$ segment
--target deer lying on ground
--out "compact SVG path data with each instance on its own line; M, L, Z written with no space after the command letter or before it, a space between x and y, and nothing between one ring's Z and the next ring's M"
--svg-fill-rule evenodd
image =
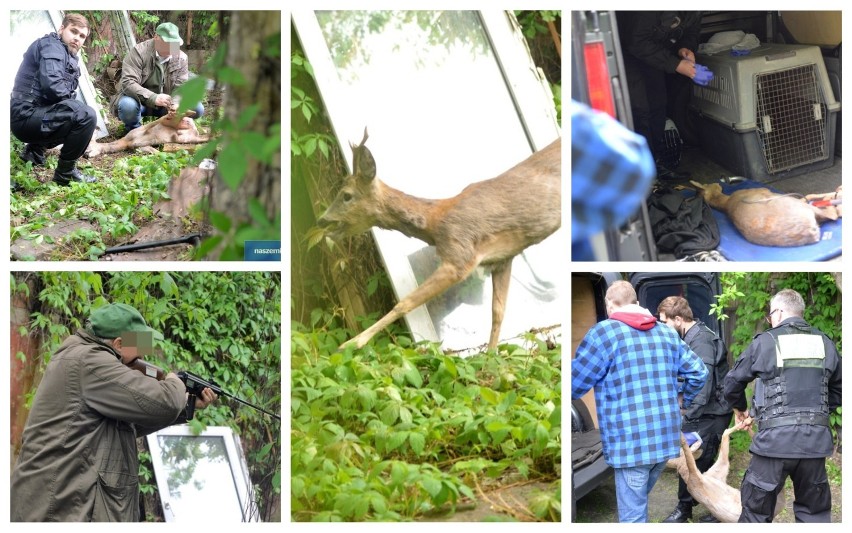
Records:
M148 146L170 143L186 144L203 143L209 141L209 136L200 134L192 118L195 114L195 110L189 110L179 117L176 112L178 106L174 103L166 115L132 130L120 139L109 143L99 143L93 138L83 155L90 158L95 156Z
M723 523L732 523L737 522L742 511L741 496L740 490L734 488L727 484L727 480L730 464L729 460L730 434L735 431L745 429L750 423L750 419L727 429L723 432L716 462L705 472L701 473L696 466L694 454L700 443L696 442L691 450L682 434L681 436L681 452L678 458L667 461L667 466L675 468L686 483L689 492L695 501L704 505L713 516ZM783 488L777 500L773 516L777 515L786 504Z
M725 213L747 241L760 245L788 247L817 243L820 239L819 223L837 219L837 213L832 214L826 210L818 207L801 198L775 193L766 188L739 189L730 195L723 194L720 184L714 183L709 185L691 181L704 197L705 201L712 207Z
M493 292L492 323L488 348L496 348L504 314L513 258L526 248L541 241L558 229L561 223L561 140L557 140L497 177L469 185L455 197L437 200L416 198L390 187L376 178L376 162L366 146L367 130L359 146L350 143L353 153L353 174L347 177L333 202L318 221L332 240L361 233L374 226L396 230L434 246L441 262L436 271L417 288L399 301L393 309L373 325L341 346L362 347L377 333L401 317L465 279L479 265L491 266Z

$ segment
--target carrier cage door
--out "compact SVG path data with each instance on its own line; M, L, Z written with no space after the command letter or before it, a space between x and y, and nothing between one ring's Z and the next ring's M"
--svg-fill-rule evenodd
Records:
M815 162L825 160L829 157L828 140L830 136L827 105L816 75L815 64L808 64L793 68L755 74L756 116L757 127L768 172L772 174Z

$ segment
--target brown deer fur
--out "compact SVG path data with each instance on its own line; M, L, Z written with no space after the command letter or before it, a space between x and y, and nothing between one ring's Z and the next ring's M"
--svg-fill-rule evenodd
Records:
M556 141L495 178L471 184L452 198L433 200L413 197L391 187L376 178L376 162L366 146L367 130L359 146L351 145L353 152L353 174L346 177L335 199L318 221L334 240L363 232L373 226L396 230L434 246L441 263L434 273L416 289L400 300L392 310L373 325L346 343L362 347L378 332L399 318L463 280L480 264L491 266L493 290L492 325L488 347L492 349L496 347L504 314L513 258L529 246L541 241L558 229L561 223L561 140Z
M816 243L820 240L819 222L832 219L824 210L810 205L804 199L775 193L766 188L741 189L729 195L723 193L720 184L716 183L707 185L692 181L693 185L699 189L710 206L727 214L734 225L748 241L760 245L786 247L798 246Z
M698 470L693 452L688 446L685 439L681 435L681 452L679 457L668 461L667 466L675 468L686 483L689 492L695 501L704 505L713 516L723 523L732 523L737 522L742 511L740 490L734 488L727 484L727 480L730 464L729 460L730 434L735 431L743 429L746 425L742 424L726 429L723 433L716 462L703 474ZM777 500L774 516L778 514L785 504L783 488Z
M148 146L170 143L190 144L208 142L209 136L199 134L194 122L190 117L194 115L196 111L189 110L182 116L176 115L174 107L170 112L156 120L143 125L130 131L122 138L110 143L97 143L93 138L86 150L85 156L90 157Z

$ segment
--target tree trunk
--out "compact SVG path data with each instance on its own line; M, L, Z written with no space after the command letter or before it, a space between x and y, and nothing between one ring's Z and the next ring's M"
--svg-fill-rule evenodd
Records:
M236 123L245 109L256 104L260 104L260 110L245 130L262 133L267 138L271 135L274 127L280 126L281 110L281 60L280 53L273 56L266 53L268 47L267 41L277 35L280 40L280 11L234 11L231 15L228 34L228 49L226 65L240 71L247 83L241 86L231 84L226 89L223 103L225 118L232 124ZM211 206L213 210L225 213L232 220L232 227L249 220L249 199L257 199L263 207L268 219L277 221L281 212L281 167L280 148L269 163L260 162L247 153L248 167L236 190L230 188L217 172L211 197Z

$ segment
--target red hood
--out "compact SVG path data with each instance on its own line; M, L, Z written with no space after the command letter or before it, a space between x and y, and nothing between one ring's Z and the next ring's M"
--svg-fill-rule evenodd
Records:
M645 309L637 305L630 305L621 308L621 310L613 312L609 318L620 321L638 330L651 330L655 325L658 320Z

